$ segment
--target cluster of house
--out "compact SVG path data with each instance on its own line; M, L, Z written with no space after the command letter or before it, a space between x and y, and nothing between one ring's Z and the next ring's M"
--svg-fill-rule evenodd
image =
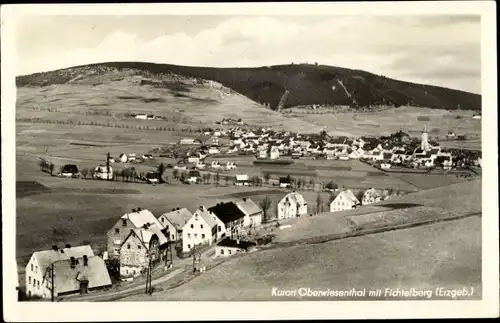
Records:
M228 148L225 152L226 154L243 153L256 155L260 159L277 159L283 155L298 158L305 156L323 157L330 160L337 159L341 160L360 159L379 163L384 168L388 168L392 165L409 165L413 167L421 167L442 166L446 168L451 168L453 162L459 157L451 151L446 151L440 147L438 143L430 140L425 128L422 133L421 139L412 138L406 133L400 131L387 137L362 137L355 139L344 137L330 137L326 135L304 135L287 132L276 132L272 130L263 128L255 131L242 129L237 127L226 130L218 130L204 133L205 137L213 136L207 150L198 154L202 156L221 153L221 146L218 142L218 137L226 136L230 138ZM186 139L180 142L203 145L208 142L196 139ZM470 162L480 165L480 158ZM461 162L457 160L457 165Z
M215 256L226 257L239 253L251 251L257 243L243 239L249 231L257 229L263 222L264 211L250 198L243 198L238 200L218 203L211 207L201 206L192 213L186 208L176 208L157 217L148 210L137 208L123 215L107 233L107 251L101 256L97 256L89 245L73 247L67 244L63 249L56 246L49 250L39 251L33 253L26 267L26 279L25 283L27 295L48 298L74 294L82 294L109 287L112 283L104 260L114 259L120 262L120 275L122 279L129 279L141 275L151 266L164 261L167 266L168 251L174 248L179 256L186 256L215 244ZM277 204L276 217L277 221L308 215L308 203L300 193L294 191L283 196ZM350 190L343 190L330 204L330 212L342 211L377 202L383 199L381 194L375 188L365 191L361 203Z
M363 194L361 201L357 198L353 192L349 189L344 190L339 193L336 197L330 204L330 212L334 212L350 210L358 207L363 205L367 205L379 202L388 198L387 194L384 196L380 191L373 188L366 190Z

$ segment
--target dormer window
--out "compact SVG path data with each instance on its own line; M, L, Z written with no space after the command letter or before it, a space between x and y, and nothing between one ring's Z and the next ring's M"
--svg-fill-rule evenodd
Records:
M127 220L126 219L122 219L122 226L127 226Z

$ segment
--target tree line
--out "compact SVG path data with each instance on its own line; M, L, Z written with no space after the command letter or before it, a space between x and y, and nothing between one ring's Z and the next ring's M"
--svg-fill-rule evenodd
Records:
M118 128L141 130L149 131L147 130L158 131L174 132L193 133L201 133L203 132L202 128L191 128L187 127L183 128L160 126L136 125L125 124L109 123L103 123L95 121L91 121L89 122L85 121L65 120L49 120L38 118L17 118L16 121L18 122L41 123L56 124L79 125L95 126L99 127Z

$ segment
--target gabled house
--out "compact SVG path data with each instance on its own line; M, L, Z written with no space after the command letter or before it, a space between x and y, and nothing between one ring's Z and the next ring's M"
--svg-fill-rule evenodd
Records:
M278 220L286 219L308 214L307 213L307 203L303 196L296 192L291 192L283 197L278 203L277 207L277 211Z
M231 237L237 236L242 233L244 228L245 220L246 215L235 202L221 202L212 207L207 209L216 216L224 225L225 231L226 229L225 235ZM250 222L248 218L246 222Z
M331 202L330 207L330 212L334 212L348 210L355 208L359 205L360 205L360 202L355 196L351 190L347 189L339 193L339 195Z
M172 209L172 211L167 213L162 214L157 220L164 226L166 234L168 233L170 241L180 241L182 238L182 228L192 216L192 213L186 208L178 209Z
M244 222L243 227L259 227L262 221L263 211L254 201L248 198L243 198L243 199L235 201L235 203L238 207L244 214Z
M148 210L143 210L139 209L133 209L132 212L121 216L120 220L108 231L107 236L108 241L107 248L109 257L119 259L121 247L125 238L130 234L130 230L142 228L148 224L157 226L160 231L164 229L162 225L154 215Z
M38 251L33 253L25 268L25 282L26 294L29 296L38 296L44 298L51 298L51 293L50 286L47 285L46 276L46 272L50 270L51 265L57 262L67 260L72 258L81 258L85 255L88 257L93 257L94 253L91 247L88 245L73 247L66 245L67 247L59 249L57 246L53 246L51 250Z
M51 291L54 287L54 297L76 294L86 294L90 292L110 287L112 283L104 260L98 256L88 255L85 254L80 257L73 256L68 259L64 259L56 261L51 264L50 269L45 271L43 282L44 288L50 293L44 293L43 297L47 298L51 297ZM52 287L52 280L54 285Z
M147 270L149 263L154 264L163 259L163 248L168 242L166 238L161 232L156 225L145 225L144 228L136 229L131 229L120 247L120 276L125 278L138 276Z
M189 253L195 246L206 245L211 245L217 238L217 229L218 231L217 223L213 216L204 206L200 206L200 208L196 210L188 221L184 225L182 229L182 249L183 253Z
M379 202L382 198L381 194L376 190L373 188L372 188L364 192L362 199L362 205L367 205Z

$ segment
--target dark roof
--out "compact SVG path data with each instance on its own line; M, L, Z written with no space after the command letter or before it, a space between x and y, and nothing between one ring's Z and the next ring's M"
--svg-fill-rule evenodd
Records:
M78 173L78 169L76 165L68 164L63 166L62 173Z
M238 220L244 217L245 215L237 205L233 202L229 202L225 203L220 203L207 209L214 214L224 223L226 223Z
M244 241L241 240L239 241L232 239L229 238L231 237L226 237L218 243L218 246L229 247L231 247L245 249L245 250L251 247L256 246L256 242Z

